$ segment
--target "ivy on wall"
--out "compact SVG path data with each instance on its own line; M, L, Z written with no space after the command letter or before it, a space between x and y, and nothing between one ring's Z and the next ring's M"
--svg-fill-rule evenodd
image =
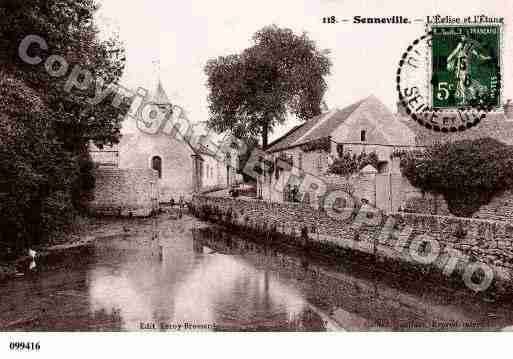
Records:
M348 152L343 152L341 157L335 160L332 165L329 166L328 173L330 173L346 177L357 172L362 169L366 166L370 164L375 168L378 168L379 159L377 154L375 152L367 153L363 152L358 154L352 154Z
M412 153L412 151L404 149L396 149L398 148L394 149L390 156L391 159L398 158L400 159Z
M304 144L300 146L301 150L304 152L323 151L327 152L331 152L331 142L329 137L324 137Z

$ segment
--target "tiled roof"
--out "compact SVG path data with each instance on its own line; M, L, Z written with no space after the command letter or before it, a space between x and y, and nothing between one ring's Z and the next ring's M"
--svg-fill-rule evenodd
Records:
M449 133L436 132L421 125L409 117L397 115L399 119L409 127L415 134L415 143L419 146L427 146L437 142L451 142L459 140L470 140L489 137L513 146L513 120L507 120L503 113L491 113L477 125L466 130L457 132Z
M330 136L332 132L352 114L364 100L361 100L340 110L336 109L312 118L302 124L297 126L278 139L272 142L267 150L269 152L273 152L287 148L294 147L318 139Z
M469 139L476 139L489 137L513 146L513 120L508 120L502 112L491 113L477 125L466 130L452 133L437 132L426 128L407 116L386 114L386 109L375 97L371 96L365 99L348 106L340 110L333 110L315 117L295 127L283 136L271 143L266 152L274 152L297 146L311 141L330 136L332 132L351 116L362 103L372 104L372 110L378 113L373 116L382 119L378 124L383 132L388 134L390 144L396 141L400 144L398 133L409 128L411 132L407 137L414 135L414 144L418 146L427 146L437 142L445 142ZM387 117L388 121L383 122Z
M301 144L307 143L317 139L326 137L331 135L332 132L340 126L365 100L361 100L344 108L340 110L335 110L335 112L330 115L328 114L325 119L320 120L317 126L313 127L311 131L297 141L296 145Z
M286 148L291 147L294 142L305 133L307 132L310 127L314 125L316 117L302 124L295 127L285 134L279 138L269 144L267 151L272 152L282 149Z

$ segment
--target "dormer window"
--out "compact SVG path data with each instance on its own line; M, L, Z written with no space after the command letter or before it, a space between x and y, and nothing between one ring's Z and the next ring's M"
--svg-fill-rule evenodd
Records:
M365 142L366 140L366 132L365 130L361 130L361 142Z

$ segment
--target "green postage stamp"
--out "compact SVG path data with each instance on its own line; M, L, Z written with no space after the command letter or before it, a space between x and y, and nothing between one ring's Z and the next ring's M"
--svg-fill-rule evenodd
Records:
M485 106L490 107L496 107L500 106L501 86L501 27L497 25L460 25L454 26L446 25L432 26L431 75L431 95L433 108L456 108Z

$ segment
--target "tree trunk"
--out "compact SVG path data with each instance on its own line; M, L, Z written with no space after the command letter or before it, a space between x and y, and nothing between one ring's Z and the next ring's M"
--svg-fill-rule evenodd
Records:
M266 148L267 150L268 140L269 122L267 121L266 120L262 127L262 147L265 152Z

